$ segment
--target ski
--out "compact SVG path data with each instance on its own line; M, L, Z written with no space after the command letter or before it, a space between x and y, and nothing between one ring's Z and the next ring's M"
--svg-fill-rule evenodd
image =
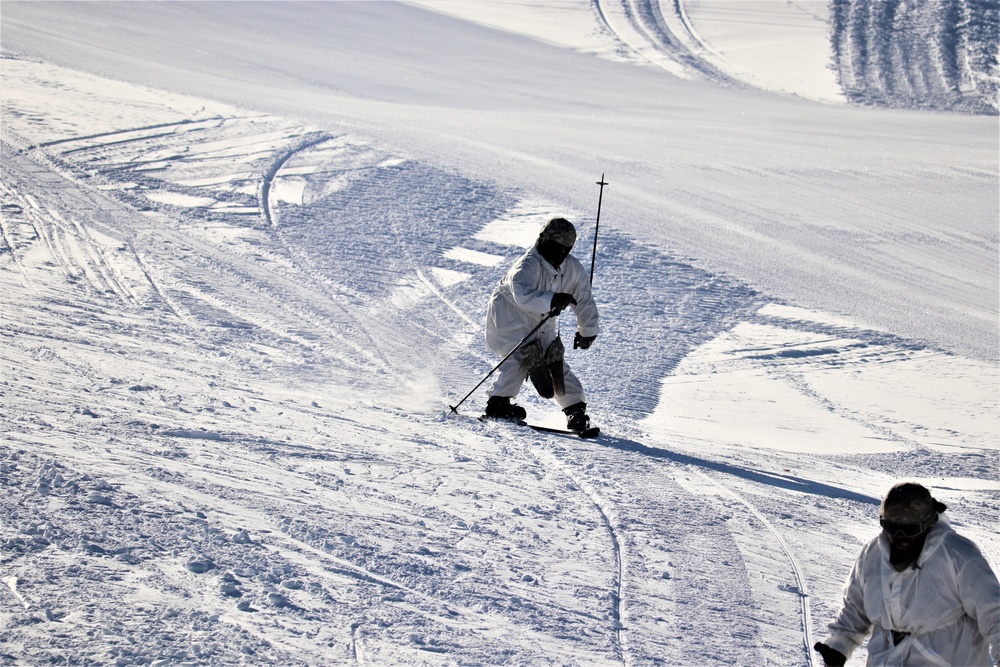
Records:
M590 427L582 431L575 431L544 426L527 423L522 424L536 431L575 436L584 439L592 439L597 438L600 434L600 427Z
M480 422L487 423L493 422L506 423L529 428L536 431L576 437L583 439L593 439L600 436L600 427L591 427L580 432L571 430L532 424L522 420L514 420L494 419L483 415L477 418Z

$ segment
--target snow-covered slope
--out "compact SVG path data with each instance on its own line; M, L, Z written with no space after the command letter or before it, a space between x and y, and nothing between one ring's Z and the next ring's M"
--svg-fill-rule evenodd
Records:
M875 533L877 500L897 478L922 479L948 507L956 526L1000 565L996 341L995 120L836 108L675 76L621 54L616 62L412 7L384 4L3 4L0 307L0 633L2 662L357 664L809 664L859 545ZM591 351L571 353L605 437L593 442L529 433L447 412L496 362L481 341L481 315L489 289L551 214L578 221L583 247L592 241L597 176L607 173L595 285L604 330ZM522 398L535 420L558 423L558 412L526 391ZM475 415L485 400L480 391L460 411Z
M640 239L800 305L859 318L862 322L982 359L996 360L997 270L994 252L997 146L994 118L866 110L816 104L674 77L658 68L611 62L403 5L365 3L264 3L239 12L226 3L136 5L14 2L4 13L4 44L18 52L98 73L298 119L335 131L351 127L380 137L403 151L470 177L534 192L564 208L593 216L593 182L604 171L615 187L609 194L606 224Z

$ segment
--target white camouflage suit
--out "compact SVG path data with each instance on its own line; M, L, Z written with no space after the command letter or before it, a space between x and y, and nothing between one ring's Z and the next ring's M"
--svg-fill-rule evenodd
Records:
M990 667L1000 658L1000 585L989 564L974 543L953 530L945 517L941 516L930 530L916 565L898 573L889 562L889 544L884 532L864 546L845 584L842 608L829 629L832 635L824 643L849 657L870 631L867 666ZM892 630L910 633L894 646Z
M570 293L578 302L570 307L576 315L578 332L586 338L598 335L598 309L592 296L588 275L581 263L571 255L567 256L559 268L555 268L539 254L534 246L518 259L491 294L487 310L485 336L488 347L501 357L508 354L549 313L553 294L560 292ZM515 353L500 366L498 378L489 392L489 396L516 397L527 375L528 369L522 367L520 355ZM563 408L585 401L582 385L564 360L566 394L554 396L556 401ZM544 350L557 337L557 318L553 317L546 322L532 338L539 338Z

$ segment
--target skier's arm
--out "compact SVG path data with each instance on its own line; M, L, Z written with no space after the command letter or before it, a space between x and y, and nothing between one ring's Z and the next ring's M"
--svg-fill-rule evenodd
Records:
M967 544L972 552L967 560L958 562L958 587L965 613L977 623L980 631L990 644L990 656L994 663L1000 664L1000 585L996 575L977 547L970 540Z
M585 271L580 263L576 260L572 278L572 285L570 291L577 303L572 307L576 316L578 333L583 338L595 338L599 332L599 317L597 305L593 297L591 287Z
M843 587L843 598L841 608L836 618L829 625L830 637L823 642L828 646L849 658L857 646L861 645L872 629L872 623L864 610L864 591L865 581L864 564L866 556L870 554L870 550L873 545L877 556L878 550L877 544L869 543L856 561Z

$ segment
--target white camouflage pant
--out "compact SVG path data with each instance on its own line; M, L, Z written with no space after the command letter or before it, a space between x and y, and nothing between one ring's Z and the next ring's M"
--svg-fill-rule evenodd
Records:
M515 398L528 375L527 369L522 366L520 356L515 353L508 358L498 369L498 375L487 395ZM560 407L564 408L586 400L582 385L570 368L564 360L563 367L565 378L565 395L555 395L554 399Z

